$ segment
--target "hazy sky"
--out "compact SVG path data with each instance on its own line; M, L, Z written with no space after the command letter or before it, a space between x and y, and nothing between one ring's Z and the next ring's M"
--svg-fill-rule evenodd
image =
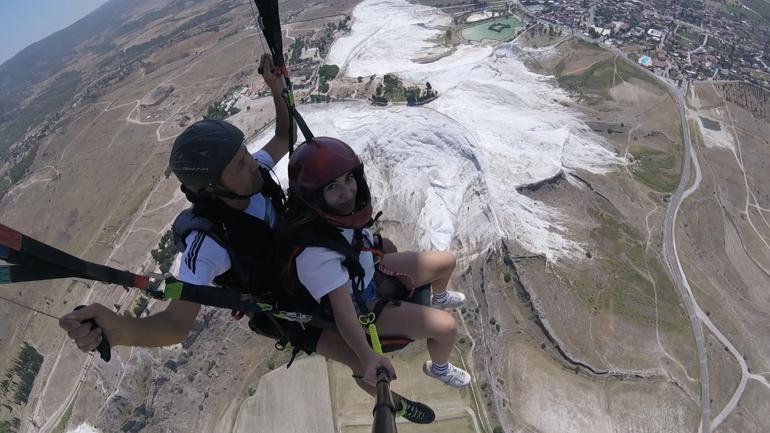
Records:
M107 0L0 0L0 65L27 46L55 32L68 26L103 4Z

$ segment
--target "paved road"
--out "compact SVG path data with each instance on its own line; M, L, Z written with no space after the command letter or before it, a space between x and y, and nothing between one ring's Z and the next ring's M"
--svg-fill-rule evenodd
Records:
M683 151L682 174L679 185L670 199L665 218L664 235L664 251L665 259L681 296L693 330L698 355L701 386L701 400L702 412L700 432L705 433L710 432L710 413L709 381L707 357L705 349L705 339L701 321L698 317L692 294L688 289L685 280L685 276L676 252L674 230L677 214L690 178L691 160L691 143L689 125L686 116L686 109L683 92L666 84L670 92L675 99L682 125L684 147Z

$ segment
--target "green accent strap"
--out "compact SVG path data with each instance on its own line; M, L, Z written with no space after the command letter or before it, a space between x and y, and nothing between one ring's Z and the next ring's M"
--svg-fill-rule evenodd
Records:
M375 323L368 324L368 331L370 336L372 347L375 353L379 354L383 354L381 343L379 339L377 329Z
M175 281L173 282L167 282L163 293L165 298L169 299L173 299L177 300L181 298L183 287L183 283L179 281Z
M383 352L377 329L375 324L376 318L375 314L370 312L371 313L359 315L359 321L366 329L369 335L372 348L375 353L379 354L383 354Z

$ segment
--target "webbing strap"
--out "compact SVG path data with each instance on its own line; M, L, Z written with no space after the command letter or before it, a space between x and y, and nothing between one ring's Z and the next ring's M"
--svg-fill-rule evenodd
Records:
M164 291L148 291L149 295L157 299L166 300L172 299L186 301L214 307L268 315L273 318L300 323L305 326L310 326L332 330L336 330L334 324L323 320L314 315L276 309L271 304L242 299L240 293L230 292L217 287L195 285L182 282L171 277L166 279L166 285Z
M293 152L293 144L294 140L292 123L296 121L297 125L303 134L306 140L311 140L314 136L300 114L296 110L292 84L288 72L283 52L282 37L278 4L277 0L254 0L260 15L257 23L262 31L276 66L280 75L284 76L284 87L282 96L287 106L289 114L289 150L290 156Z
M4 284L25 282L51 280L56 279L76 277L85 278L82 276L74 275L70 270L55 266L48 266L42 261L41 266L25 265L16 265L10 266L6 265L0 266L0 284Z
M23 281L33 281L37 279L46 279L70 277L83 278L109 283L145 289L149 287L149 277L143 276L120 270L107 266L86 261L22 234L0 223L0 243L4 248L0 248L0 257L6 261L23 267L17 270L13 269L8 271L9 281L0 281L9 283L18 281L12 280L16 274ZM40 268L40 278L35 278L35 271Z

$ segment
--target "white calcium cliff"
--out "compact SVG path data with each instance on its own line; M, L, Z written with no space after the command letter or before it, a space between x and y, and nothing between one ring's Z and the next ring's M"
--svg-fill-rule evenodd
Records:
M582 251L564 228L559 210L519 194L515 188L545 180L563 171L581 169L603 174L625 163L571 111L558 102L568 97L546 77L529 72L507 43L496 46L462 45L453 50L436 43L452 20L441 11L396 0L366 0L353 10L351 33L335 41L325 63L341 65L341 74L352 77L391 73L411 81L428 82L441 93L439 99L418 108L398 105L381 108L360 102L302 105L298 107L314 134L338 137L351 145L363 158L376 207L410 231L420 248L433 249L456 248L467 254L502 237L516 239L523 247L554 260ZM267 132L249 145L253 151L266 142L272 133ZM285 185L286 160L276 168ZM439 59L425 63L426 55Z

